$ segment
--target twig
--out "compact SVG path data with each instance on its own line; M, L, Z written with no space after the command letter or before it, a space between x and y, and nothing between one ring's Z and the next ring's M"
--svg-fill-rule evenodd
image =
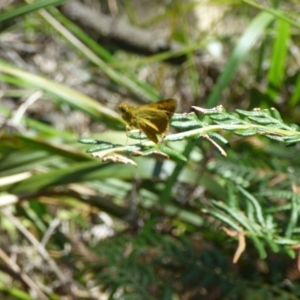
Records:
M128 23L120 19L110 17L110 16L103 14L99 11L96 12L90 8L77 1L73 1L63 5L61 9L64 15L76 22L86 29L90 29L98 33L104 39L117 43L126 48L130 48L130 50L138 52L138 53L151 54L159 53L165 51L178 50L182 48L181 44L166 40L168 39L161 38L149 31L134 27ZM185 56L174 58L174 62L183 62Z
M229 229L224 226L221 227L221 228L228 236L233 237L238 237L238 246L234 255L233 259L233 263L237 263L243 252L245 251L246 247L246 241L245 236L247 233L242 231L238 231Z
M202 137L207 139L209 141L218 149L222 156L226 157L227 155L223 148L208 136L209 135L205 133L201 135L203 136Z
M42 97L43 93L42 91L36 91L38 92L34 92L25 102L21 104L19 108L15 113L12 119L10 125L14 125L14 126L18 127L20 123L22 118L26 111L31 105Z
M49 298L43 293L39 287L26 273L22 272L20 268L4 251L0 248L0 257L15 273L19 273L18 274L24 283L35 292L38 299L44 300L48 300Z
M15 227L29 240L36 249L43 259L48 263L50 267L59 279L63 284L70 282L70 279L66 278L57 265L54 260L50 257L48 253L41 243L39 243L36 239L19 221L10 211L10 207L8 207L1 210L1 213L6 216Z

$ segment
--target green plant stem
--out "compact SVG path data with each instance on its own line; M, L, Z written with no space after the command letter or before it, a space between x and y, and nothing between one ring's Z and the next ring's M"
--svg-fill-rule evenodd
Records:
M160 202L161 204L165 204L171 197L171 195L172 189L175 183L178 182L178 177L180 173L186 164L187 163L183 161L179 161L176 166L172 174L168 179L167 181L164 189L160 196ZM195 142L191 140L189 140L182 154L187 158L188 158L195 144Z

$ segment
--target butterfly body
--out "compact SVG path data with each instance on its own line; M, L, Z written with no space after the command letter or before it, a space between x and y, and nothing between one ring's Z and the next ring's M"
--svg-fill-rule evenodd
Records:
M172 99L166 99L155 103L143 105L136 107L130 105L125 103L121 103L118 107L121 113L123 120L127 122L130 128L135 128L139 129L144 132L149 139L158 144L157 134L164 136L167 131L169 126L169 122L176 109L176 100Z

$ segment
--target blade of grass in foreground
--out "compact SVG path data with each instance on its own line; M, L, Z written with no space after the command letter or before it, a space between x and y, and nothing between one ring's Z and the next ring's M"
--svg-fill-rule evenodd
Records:
M247 54L253 46L260 36L261 37L263 35L264 31L267 27L274 19L274 17L268 13L262 12L253 20L243 35L240 39L233 52L226 64L225 68L212 92L209 97L207 101L207 107L212 107L217 106L221 98L222 93L230 84L238 68L243 61Z
M19 17L24 15L35 11L39 9L44 8L51 6L57 6L61 5L70 1L71 0L39 0L41 1L36 1L32 3L26 4L21 5L10 10L0 14L0 23L6 21L11 20L14 18Z
M112 55L98 44L72 22L55 9L53 8L49 10L51 14L46 11L39 12L45 20L71 44L83 54L86 57L97 66L112 80L117 84L126 88L137 95L146 95L146 98L153 101L159 99L159 95L157 91L150 86L140 80L133 74L124 68L120 72L116 71L104 61L112 62L112 61L116 62Z
M86 113L95 119L102 121L113 128L122 128L124 123L118 114L102 105L93 99L75 90L60 84L54 82L37 75L12 67L0 60L0 72L13 76L19 80L19 85L24 87L24 83L32 87L33 86L36 88L41 89L54 96L55 96L55 100L66 103ZM17 81L14 83L17 85Z
M268 81L269 81L267 93L272 101L276 101L279 95L281 86L285 75L285 66L288 52L290 35L291 31L290 28L290 24L282 20L278 20L277 25L276 37L273 43L271 60L270 61L270 67L268 73Z

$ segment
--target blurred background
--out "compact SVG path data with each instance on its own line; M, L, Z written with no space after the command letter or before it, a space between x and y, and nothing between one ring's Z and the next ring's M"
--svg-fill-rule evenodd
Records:
M86 153L87 145L79 143L79 139L93 139L126 145L127 141L125 126L117 110L118 103L125 102L136 106L173 97L178 102L177 113L190 113L193 106L211 108L221 105L228 111L277 108L284 123L291 124L298 130L300 111L300 34L300 6L297 0L282 1L140 0L85 0L80 1L52 0L21 1L2 0L0 4L0 298L7 299L300 299L299 255L300 167L299 146L286 147L277 140L271 141L259 135L238 136L226 131L219 131L230 143L224 147L228 156L224 158L210 142L201 138L170 142L170 148L186 157L186 161L173 159L163 160L156 157L131 157L137 166L102 161Z

